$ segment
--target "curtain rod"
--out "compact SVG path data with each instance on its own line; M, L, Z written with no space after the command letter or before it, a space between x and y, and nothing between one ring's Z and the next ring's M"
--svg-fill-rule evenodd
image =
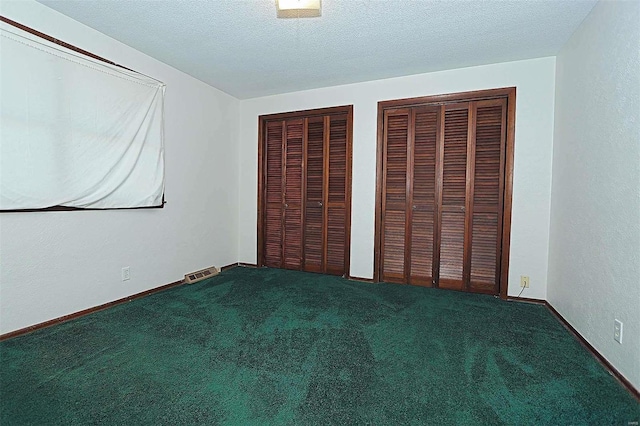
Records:
M152 77L129 68L97 55L71 44L55 38L32 28L0 15L0 21L24 31L37 36L43 39L70 50L117 67L139 74L152 79L164 85L165 83Z

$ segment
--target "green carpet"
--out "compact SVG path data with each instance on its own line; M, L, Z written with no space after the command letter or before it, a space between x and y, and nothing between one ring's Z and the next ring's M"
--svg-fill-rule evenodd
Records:
M350 282L341 278L281 270L236 268L197 284L181 286L39 331L0 343L0 425L91 424L127 425L244 424L376 424L483 425L490 424L533 425L625 425L640 419L640 405L543 306L502 301L493 297L399 285Z

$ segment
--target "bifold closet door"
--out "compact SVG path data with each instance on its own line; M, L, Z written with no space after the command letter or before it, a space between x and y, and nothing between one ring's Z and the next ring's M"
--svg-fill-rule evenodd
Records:
M443 154L442 161L442 194L440 222L440 249L438 287L495 294L499 292L500 259L501 255L506 119L506 99L496 99L448 105L445 109Z
M382 209L382 241L381 246L382 280L393 282L406 282L407 278L406 269L406 256L408 252L407 241L407 203L408 161L410 109L401 109L384 112L384 165Z
M350 214L350 194L351 124L349 112L298 117L263 122L262 165L261 181L264 186L261 206L262 218L259 233L262 243L262 256L259 264L266 266L342 275L348 273Z
M307 119L306 167L306 184L304 244L304 270L314 272L324 272L326 239L325 224L325 193L324 189L325 175L325 118L320 116Z
M346 267L349 255L347 249L348 237L346 233L350 226L350 183L348 178L349 170L350 147L348 133L350 132L348 114L325 116L325 124L328 128L328 145L325 157L326 161L326 170L328 175L325 179L325 186L326 224L325 228L326 232L326 264L323 272L335 275L343 275L347 272Z
M429 286L433 285L437 272L437 262L434 258L435 254L436 228L436 199L437 183L436 162L438 151L438 146L440 123L440 108L436 107L412 108L410 128L413 129L410 140L410 155L409 162L411 166L409 170L410 191L409 232L410 237L408 283L412 284Z
M303 120L282 121L268 122L266 126L266 200L264 225L265 229L265 237L264 262L266 266L291 269L300 269L302 252L302 185L303 163Z
M505 167L506 124L507 104L506 99L493 99L495 100L478 101L473 103L473 114L475 122L474 142L472 148L470 191L470 212L467 217L469 233L469 266L468 287L471 291L495 294L499 293L501 246L503 227L504 189Z
M302 213L303 154L303 136L304 120L289 120L285 122L284 173L284 208L283 257L283 268L288 269L300 269L302 264L302 238L303 234Z
M281 268L283 259L283 246L282 242L283 232L283 222L284 192L283 179L284 161L285 121L280 121L266 122L264 150L266 161L265 183L266 189L265 193L263 226L264 230L264 265L270 267Z
M474 100L431 105L414 105L404 108L391 108L383 110L382 146L382 168L380 238L379 277L384 281L431 286L452 289L497 294L500 289L500 266L504 205L507 98Z
M436 211L435 206L436 178L436 158L440 112L438 107L402 109L387 112L384 117L386 130L385 139L383 190L382 223L383 233L382 248L383 280L431 286L435 275L434 266L434 244Z
M339 275L345 275L347 237L346 232L348 220L348 156L348 116L346 114L307 118L306 171L305 228L304 241L304 270Z
M439 262L438 287L456 289L460 290L464 288L465 264L465 236L467 232L465 224L466 212L468 141L471 130L469 126L469 102L443 106L444 120L444 135L439 164L442 181L439 202L440 206L439 224L440 228L439 249Z

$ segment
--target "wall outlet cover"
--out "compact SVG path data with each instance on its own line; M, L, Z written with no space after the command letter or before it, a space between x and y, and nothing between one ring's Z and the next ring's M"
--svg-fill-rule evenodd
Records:
M621 344L622 344L623 330L623 323L617 319L615 319L614 324L614 340Z

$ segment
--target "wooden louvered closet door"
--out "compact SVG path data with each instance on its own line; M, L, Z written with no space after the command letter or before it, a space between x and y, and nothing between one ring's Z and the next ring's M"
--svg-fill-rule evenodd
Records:
M263 226L265 238L264 261L265 266L282 268L283 255L282 251L283 221L283 208L284 202L283 197L284 189L283 185L284 141L284 122L280 121L266 123L265 135L266 141L265 145L266 171L265 185L266 189Z
M320 116L309 119L307 126L306 163L306 194L305 207L304 270L315 272L323 272L325 263L324 247L326 246L324 227L325 210L324 206L325 202L324 195L325 168L324 164L325 154L325 118Z
M384 165L382 211L383 209L382 229L383 249L382 256L382 281L401 282L406 282L405 261L407 241L406 235L407 215L407 172L410 110L406 109L385 112L384 118L385 122Z
M468 285L470 290L495 294L499 292L501 245L503 227L502 218L504 198L506 115L506 99L491 100L474 102L473 107L475 122L475 142L472 150L470 193L474 196L469 200L470 210L467 218L470 232L469 251L470 251Z
M283 237L284 269L300 269L302 262L302 211L303 149L303 120L290 120L285 123L286 134L285 145L284 177L285 181L283 194L284 198L284 233Z
M441 171L442 183L439 202L440 206L439 224L440 228L439 251L439 264L438 287L449 288L460 290L464 288L465 240L466 231L465 224L467 161L469 122L469 103L448 105L443 107L444 119L444 138L439 166Z
M434 268L437 264L434 247L436 230L436 192L437 188L436 179L436 162L438 151L438 139L440 124L440 111L438 107L426 107L412 109L412 121L409 126L413 130L410 142L410 162L411 166L409 172L411 207L410 216L408 220L410 224L409 269L408 283L428 286L432 285L437 272Z
M351 107L337 107L318 111L310 111L308 115L297 113L277 115L277 119L261 116L260 168L259 227L258 231L259 247L259 264L265 266L342 275L348 274L351 194Z
M500 289L505 188L507 116L507 96L491 99L475 99L421 104L407 100L408 107L400 108L402 101L389 101L394 104L388 108L381 106L382 132L380 204L380 221L376 232L379 239L379 256L376 260L380 279L384 281L439 287L458 290L498 294Z
M425 108L401 109L386 112L384 117L386 132L384 159L384 188L382 230L383 228L383 280L410 283L420 285L431 285L434 277L433 264L436 175L435 162L437 143L437 130L439 126L439 109L431 107Z
M326 244L325 248L326 262L324 272L335 275L345 275L347 258L349 254L346 249L348 236L345 231L350 219L350 210L347 205L349 201L350 183L347 178L349 169L350 147L348 143L349 121L347 114L324 117L328 127L328 143L325 170L329 173L325 182L326 230Z

